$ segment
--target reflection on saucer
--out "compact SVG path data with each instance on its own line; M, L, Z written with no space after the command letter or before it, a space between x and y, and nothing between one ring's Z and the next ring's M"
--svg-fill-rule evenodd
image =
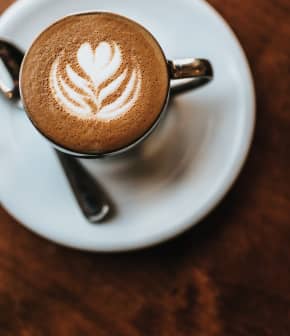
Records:
M129 185L140 186L149 184L152 186L159 189L163 187L169 188L182 179L189 169L191 170L196 158L196 155L202 147L203 139L206 137L208 125L208 119L200 118L200 113L205 113L200 103L196 105L196 110L192 110L192 103L183 98L174 100L170 103L166 117L160 124L153 134L131 153L124 157L110 159L89 161L83 160L83 162L95 176L106 175L109 179L114 179L116 183ZM153 192L152 187L149 192Z

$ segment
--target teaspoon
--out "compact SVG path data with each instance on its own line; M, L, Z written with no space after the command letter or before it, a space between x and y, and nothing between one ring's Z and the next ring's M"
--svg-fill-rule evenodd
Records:
M103 189L97 182L74 157L65 154L55 149L55 151L69 182L76 199L83 213L88 220L93 223L101 222L110 214L113 209L113 204ZM19 108L23 108L20 97L19 84L19 76L21 64L24 56L23 52L10 42L0 39L0 90L8 100L13 101Z

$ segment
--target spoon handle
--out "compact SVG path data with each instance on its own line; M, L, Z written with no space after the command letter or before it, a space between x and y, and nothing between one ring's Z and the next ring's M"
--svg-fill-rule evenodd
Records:
M77 201L83 213L88 220L93 223L102 222L109 213L112 208L112 205L103 189L98 185L96 181L85 169L78 161L78 160L67 155L57 150L55 150L58 157L69 182L74 194Z
M7 41L1 39L0 42L0 91L9 99L20 100L19 87L19 76L20 68L23 57L23 52L11 43Z

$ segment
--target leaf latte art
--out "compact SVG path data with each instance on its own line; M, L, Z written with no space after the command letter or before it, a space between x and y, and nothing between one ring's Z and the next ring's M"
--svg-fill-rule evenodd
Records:
M86 42L81 45L77 53L77 59L78 67L74 67L70 64L63 64L63 54L59 55L55 60L52 65L49 77L50 89L55 101L67 112L83 118L96 118L100 120L107 121L115 119L129 111L135 104L140 94L142 78L140 70L137 63L130 68L126 67L122 67L123 59L121 51L116 42L109 43L105 42L100 42L94 51L90 43Z

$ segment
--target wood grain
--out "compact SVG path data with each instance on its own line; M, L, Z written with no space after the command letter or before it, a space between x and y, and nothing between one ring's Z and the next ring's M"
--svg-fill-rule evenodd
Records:
M258 118L254 144L245 168L233 189L219 207L199 225L178 239L153 249L136 253L116 255L102 255L83 253L62 248L37 237L22 227L2 209L0 215L0 335L43 335L184 336L192 335L205 336L249 336L290 336L290 154L290 0L209 0L229 22L239 37L247 53L255 77L258 103ZM0 9L4 10L12 1L1 0Z

